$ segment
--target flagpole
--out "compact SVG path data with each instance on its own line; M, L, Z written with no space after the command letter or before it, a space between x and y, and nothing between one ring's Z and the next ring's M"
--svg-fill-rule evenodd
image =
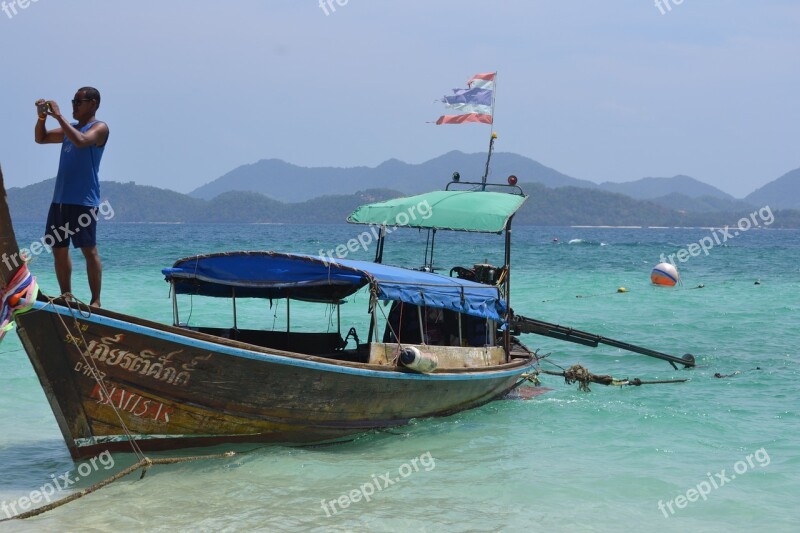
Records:
M485 190L490 167L490 161L493 151L494 142L497 137L495 132L491 130L489 147L485 171L482 181L482 190ZM494 118L497 87L497 72L494 72L494 84L492 94L492 104L490 128L493 130L493 124Z

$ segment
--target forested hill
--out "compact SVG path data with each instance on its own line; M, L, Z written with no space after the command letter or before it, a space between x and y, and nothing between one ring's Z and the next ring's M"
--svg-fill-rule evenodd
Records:
M281 202L255 192L225 192L208 201L172 191L133 183L102 182L102 199L107 202L105 212L114 212L111 222L232 223L342 223L357 206L401 196L400 192L388 189L370 189L348 194L327 195L296 203ZM587 225L632 226L713 226L732 225L753 210L700 213L673 210L648 201L637 200L621 194L577 187L550 188L537 183L521 184L529 198L515 218L515 224L554 226ZM52 179L22 188L12 188L8 192L13 221L44 222L51 198L54 183ZM772 228L800 228L800 210L773 210L775 218Z

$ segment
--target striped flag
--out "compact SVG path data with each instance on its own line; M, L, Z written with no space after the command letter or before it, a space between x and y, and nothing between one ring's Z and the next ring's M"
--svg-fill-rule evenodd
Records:
M467 89L453 89L453 95L445 96L442 100L448 108L461 113L456 115L443 115L436 121L436 125L447 124L459 124L469 122L492 124L493 118L494 93L496 72L477 74L467 81Z

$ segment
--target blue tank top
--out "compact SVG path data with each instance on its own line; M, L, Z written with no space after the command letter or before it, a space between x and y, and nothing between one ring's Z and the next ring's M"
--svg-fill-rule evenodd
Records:
M100 202L99 167L105 146L101 147L94 145L83 148L78 148L65 136L62 146L58 171L52 203L57 203L90 206L99 206ZM84 133L99 121L93 121L78 130Z

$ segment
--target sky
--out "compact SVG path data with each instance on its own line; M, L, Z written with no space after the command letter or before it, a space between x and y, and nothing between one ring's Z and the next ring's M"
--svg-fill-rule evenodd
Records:
M322 0L279 0L110 2L106 0L4 0L0 5L0 161L9 187L29 185L56 175L59 147L34 144L35 99L53 99L66 109L77 88L87 85L99 88L103 99L97 117L107 122L111 132L101 169L101 179L151 185L186 193L244 164L275 157L301 166L376 166L390 158L418 164L452 150L485 153L492 128L483 124L432 125L445 110L439 99L477 73L498 71L494 128L498 135L496 151L519 153L573 177L601 182L687 174L740 198L800 165L800 31L800 3L796 0L661 0L660 8L653 0ZM432 177L432 189L442 186L440 177Z

